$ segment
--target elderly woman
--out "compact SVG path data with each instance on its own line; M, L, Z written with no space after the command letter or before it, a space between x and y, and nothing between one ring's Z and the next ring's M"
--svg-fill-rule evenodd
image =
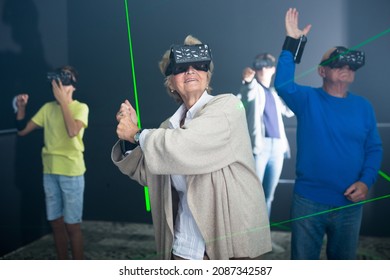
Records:
M112 148L112 161L119 167L120 171L141 184L149 187L150 200L155 233L158 257L162 259L254 259L271 250L270 232L263 190L254 170L254 165L244 109L239 99L230 93L211 97L209 84L213 67L210 48L191 36L187 36L182 46L174 46L165 53L160 63L160 70L166 76L165 85L170 95L181 104L177 111L157 129L138 130L136 112L127 100L121 104L117 117L117 134L120 140Z

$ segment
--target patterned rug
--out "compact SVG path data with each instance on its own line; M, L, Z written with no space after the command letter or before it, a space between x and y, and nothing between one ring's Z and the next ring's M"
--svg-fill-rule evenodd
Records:
M84 241L85 258L91 260L105 260L158 259L155 250L154 234L152 225L148 224L121 223L115 222L89 221L84 221L82 226ZM1 257L0 259L11 260L52 260L56 259L52 235L49 234L27 245ZM390 238L369 237L361 236L357 256L358 259L369 260L390 260ZM286 260L290 259L290 232L282 231L272 231L271 234L273 242L273 251L264 255L264 259L273 260ZM321 259L327 259L322 249Z

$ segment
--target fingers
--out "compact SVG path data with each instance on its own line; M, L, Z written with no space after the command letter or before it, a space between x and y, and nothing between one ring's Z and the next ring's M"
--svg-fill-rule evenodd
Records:
M298 10L297 12L296 8L289 8L287 12L286 13L286 18L285 16L286 23L293 24L295 23L296 25L298 22Z
M361 194L363 193L357 192L355 192L345 197L347 198L347 199L351 201L357 203L355 202L359 202L365 199L365 195Z
M352 194L356 189L355 187L349 187L344 193L345 196L348 196Z
M118 111L116 115L116 118L117 122L121 122L120 121L123 116L123 113L120 111Z
M28 101L29 95L25 93L24 93L17 95L16 99L18 107L19 106L24 106L26 105Z
M135 123L133 124L137 124L137 115L136 111L128 100L125 100L125 103L128 107L130 114L130 116L132 120Z
M347 189L344 194L347 199L353 202L356 202L357 196L358 198L357 188L353 185Z
M349 200L353 202L358 202L363 200L367 198L366 197L368 192L368 188L364 183L360 182L357 182L353 184L344 192L345 197Z
M298 23L298 19L299 13L296 8L293 8L291 13L292 15L292 21L296 23L297 25Z
M131 104L128 100L125 100L125 104L126 104L128 109L130 113L130 115L132 118L133 120L134 116L136 119L137 114L135 110Z
M54 78L51 83L53 88L53 89L58 88L59 88L59 86L56 80Z
M130 110L129 106L124 103L122 103L119 110L117 114L117 117L121 117L119 118L126 117L130 117Z
M135 110L131 105L129 102L129 110L131 115L136 115L136 111Z
M137 114L135 110L127 99L121 105L119 110L116 115L116 118L118 122L124 117L129 118L130 118L132 122L133 122L136 126L138 122L137 119Z
M124 103L130 108L134 110L130 102L126 99Z
M253 81L251 80L253 79L256 72L252 69L248 67L244 69L242 75L242 79L247 82Z
M120 109L121 114L125 116L130 116L130 109L128 105L124 103L122 103Z
M294 8L289 8L287 12L286 11L285 21L286 35L291 37L293 38L297 38L299 37L298 20L298 13L296 9Z
M134 124L132 120L128 117L124 116L120 117L118 122L119 122L117 126L116 132L119 139L126 140L132 142L133 142L135 133L139 130L136 124Z
M52 87L53 93L54 95L57 100L58 102L60 97L61 98L65 93L65 91L61 82L62 81L56 80L52 80L51 85L52 83Z
M117 127L116 131L118 138L124 140L128 140L127 137L130 133L129 132L131 125L131 121L127 120L123 118L121 119L120 119L118 124Z
M27 93L24 93L17 95L17 99L28 99L29 95Z
M298 24L299 14L296 8L289 8L287 12L286 13L285 20L286 30L287 36L289 36L296 39L303 35L305 35L306 36L309 32L311 28L310 24L306 26L305 26L303 30L300 30Z
M303 30L304 31L302 31L305 36L307 36L307 35L309 32L311 28L311 24L307 25Z

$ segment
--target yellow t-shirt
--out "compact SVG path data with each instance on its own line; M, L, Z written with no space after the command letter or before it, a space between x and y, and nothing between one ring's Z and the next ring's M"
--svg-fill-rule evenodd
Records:
M68 105L74 119L79 120L84 124L78 135L72 138L68 136L62 112L59 104L55 101L44 104L37 113L33 116L32 121L36 124L44 129L44 146L42 150L43 172L45 174L55 174L69 176L76 176L83 175L86 169L83 155L84 149L83 137L85 128L88 126L88 117L89 109L87 105L76 100Z

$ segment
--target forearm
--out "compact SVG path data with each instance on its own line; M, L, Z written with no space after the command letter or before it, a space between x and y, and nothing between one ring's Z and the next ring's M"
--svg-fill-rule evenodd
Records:
M19 132L26 128L27 121L25 119L25 108L19 108L16 114L15 124L17 129Z
M19 130L18 133L19 136L24 136L28 134L32 131L39 127L39 126L32 121L30 120L24 128Z
M299 115L305 108L308 101L309 96L313 93L314 89L310 87L299 85L294 81L295 69L295 64L291 52L284 50L281 54L279 58L277 69L275 77L275 88L278 94L291 111L296 115Z
M62 112L64 120L65 125L67 130L68 136L71 138L77 136L80 131L82 127L82 123L81 122L74 119L68 106L70 106L69 105L65 103L60 105L61 107Z
M123 150L122 152L120 140L113 147L111 153L111 158L113 163L118 167L121 172L137 182L142 185L147 185L147 179L145 163L144 158L142 151L140 147L134 149L131 153L127 155L123 155Z
M368 187L371 187L375 182L378 176L378 172L379 172L382 160L383 155L383 151L381 143L378 137L377 140L367 149L366 150L365 163L364 161L363 169L361 173L360 181L364 182Z
M275 79L274 84L277 91L279 95L280 95L294 91L295 87L294 81L295 69L295 65L293 61L292 53L288 51L284 50L283 50L279 57L276 74L275 75Z
M23 120L25 117L26 108L24 107L19 107L16 114L16 120Z

